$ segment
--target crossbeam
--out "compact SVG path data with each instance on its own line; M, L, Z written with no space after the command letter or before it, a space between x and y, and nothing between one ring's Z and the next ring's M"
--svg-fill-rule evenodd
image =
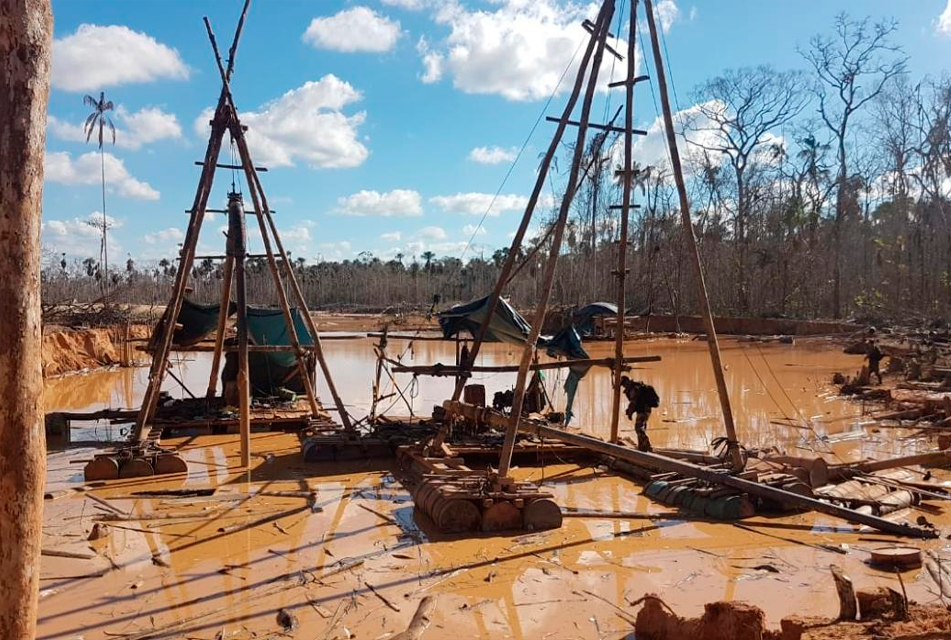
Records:
M607 125L591 123L587 123L587 127L600 130L618 133L624 133L625 129L624 128L611 125ZM644 136L648 135L647 130L631 129L632 134ZM570 120L564 120L564 124L572 126L579 126L582 124L578 121ZM546 120L550 122L561 123L562 119L552 116L547 116Z
M432 365L403 365L396 362L392 369L393 373L412 373L416 375L443 376L451 376L464 375L470 372L494 373L517 372L520 368L516 365L491 365L464 367L438 364ZM612 358L599 358L595 359L574 359L532 364L528 367L533 371L558 369L579 366L589 366L614 367L616 360ZM661 361L661 356L630 356L622 359L624 365L634 363L657 362Z

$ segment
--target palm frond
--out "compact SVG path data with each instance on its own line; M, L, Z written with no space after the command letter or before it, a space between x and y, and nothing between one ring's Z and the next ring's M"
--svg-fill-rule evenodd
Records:
M83 127L83 131L85 132L91 129L94 125L95 120L98 116L98 112L94 112L89 115L84 123Z
M96 128L96 122L99 116L98 112L94 112L91 116L91 121L87 120L89 124L86 128L86 142L88 143L90 139L92 134Z
M114 105L112 101L109 101L105 103L105 104L101 106L101 110L104 111L109 111L114 109Z
M102 117L100 117L98 123L99 121L98 134L98 145L100 149L103 147L103 137L104 123Z
M110 118L106 117L106 121L112 135L112 143L115 144L116 140L116 129L113 123Z
M94 98L88 94L83 97L83 103L89 106L93 106L94 108L98 104L95 98Z

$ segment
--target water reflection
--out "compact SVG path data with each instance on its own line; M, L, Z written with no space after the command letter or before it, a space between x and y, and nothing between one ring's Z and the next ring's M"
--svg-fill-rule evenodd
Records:
M884 443L863 437L860 406L837 397L827 383L835 372L858 370L861 357L845 355L830 342L812 340L790 345L723 340L723 361L740 440L748 446L780 445L788 449L819 449L843 457L897 452L898 443ZM723 435L718 399L706 344L695 340L656 339L627 342L626 355L660 355L662 362L642 364L629 374L653 385L662 399L651 420L651 436L657 446L707 449L713 439ZM46 381L47 411L134 408L140 404L147 380L147 367L96 372ZM375 339L325 340L325 350L336 383L351 413L362 418L370 409L376 360L373 349ZM378 411L393 415L429 415L433 408L451 395L454 379L396 374L392 380L383 375L380 395L396 394L381 403ZM573 424L602 437L609 431L612 388L610 370L594 367L579 385ZM431 341L413 343L392 338L386 354L407 364L455 363L455 344ZM210 353L181 354L172 361L175 374L197 395L204 395L210 371ZM520 353L509 345L489 344L480 351L480 365L516 365ZM514 384L515 373L483 373L474 375L472 382L486 385L487 397ZM565 409L564 370L545 371L546 387L558 411ZM612 356L612 343L594 342L585 345L592 358ZM184 397L185 391L169 377L163 387L175 397ZM633 435L633 425L622 416L622 435ZM322 398L331 397L322 379L317 387ZM831 436L832 443L816 443L817 437ZM394 382L403 394L395 393Z

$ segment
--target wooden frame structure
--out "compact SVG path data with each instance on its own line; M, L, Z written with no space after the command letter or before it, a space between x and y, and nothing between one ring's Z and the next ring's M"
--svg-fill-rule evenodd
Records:
M253 209L250 213L256 218L279 301L311 414L316 420L322 413L306 364L309 351L316 357L344 427L351 431L352 424L335 386L325 358L316 324L310 314L277 229L258 173L261 169L253 164L230 85L238 46L251 0L245 1L228 54L227 66L223 63L210 22L206 16L203 20L215 58L222 85L217 105L210 126L210 134L203 162L195 163L202 167L179 260L171 298L152 344L152 358L146 391L131 434L129 447L121 452L121 457L144 463L136 465L142 472L132 475L149 475L147 467L160 450L151 437L151 423L155 415L163 381L167 374L176 323L187 289L187 283L195 260L199 236L218 167L243 171ZM206 397L214 397L224 344L224 336L232 294L237 307L236 315L238 366L239 421L241 438L241 465L250 466L250 423L251 419L248 356L250 349L247 326L247 309L244 268L247 251L244 199L231 192L228 209L228 235L221 300L212 366ZM313 342L312 346L301 345L286 289L291 293ZM240 162L236 165L217 164L226 133L230 136Z

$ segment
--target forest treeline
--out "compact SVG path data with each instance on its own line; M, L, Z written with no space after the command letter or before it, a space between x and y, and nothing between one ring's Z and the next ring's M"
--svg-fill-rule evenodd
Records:
M678 112L694 222L715 313L729 315L934 320L951 316L951 76L912 78L905 53L892 42L898 23L841 16L830 28L801 47L802 70L781 70L766 66L727 70L692 90L689 107ZM437 295L440 307L488 294L497 278L508 247L489 254L469 252L464 260L430 253L382 259L366 251L349 260L312 263L296 258L292 265L310 306L328 309L428 309ZM666 161L640 162L631 221L627 299L633 312L686 314L696 310L696 288L679 219L678 199ZM616 133L595 135L588 143L585 173L576 194L553 294L554 305L577 305L614 298L618 223L619 188L613 176L622 152ZM42 272L44 301L93 300L107 292L119 302L164 304L177 268L174 260L141 267L132 258L106 276L96 258L70 262L53 255ZM518 272L505 291L518 308L532 307L544 268L548 226L543 223L532 244L519 250ZM190 284L197 299L213 301L221 294L221 264L205 259L194 266ZM266 262L253 259L248 265L249 299L261 303L277 302ZM650 94L643 90L638 102L646 109Z

